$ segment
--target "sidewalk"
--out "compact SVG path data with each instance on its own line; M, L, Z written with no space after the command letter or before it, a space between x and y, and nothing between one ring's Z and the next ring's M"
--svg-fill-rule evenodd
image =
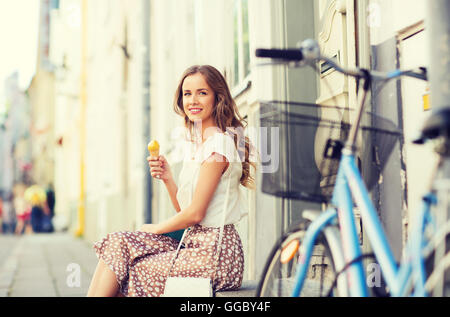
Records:
M97 263L97 258L90 244L81 239L77 239L69 233L54 233L50 234L26 235L21 237L7 236L0 236L0 297L85 297Z
M91 245L82 239L75 238L71 233L54 233L52 234L40 234L19 236L5 235L0 235L0 297L85 297L98 261ZM216 297L254 297L256 282L245 281L240 291L217 292Z

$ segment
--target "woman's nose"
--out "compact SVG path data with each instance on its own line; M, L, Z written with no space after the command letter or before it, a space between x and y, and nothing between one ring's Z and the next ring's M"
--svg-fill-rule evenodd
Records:
M196 103L197 105L198 100L197 95L193 94L191 98L191 103L195 105Z

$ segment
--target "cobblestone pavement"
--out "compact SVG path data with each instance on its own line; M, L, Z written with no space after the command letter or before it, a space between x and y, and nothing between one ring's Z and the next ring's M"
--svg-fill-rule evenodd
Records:
M97 262L97 258L90 244L83 240L79 239L68 233L54 233L50 234L41 234L17 236L0 235L0 297L85 297Z

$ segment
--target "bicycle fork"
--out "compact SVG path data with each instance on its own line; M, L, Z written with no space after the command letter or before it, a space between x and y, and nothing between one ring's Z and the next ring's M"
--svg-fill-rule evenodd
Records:
M319 234L323 229L325 227L331 223L337 214L335 209L330 209L320 214L316 220L311 223L306 232L305 238L300 246L298 264L295 279L296 283L292 292L292 297L298 297L303 287L309 265L314 247L315 242Z

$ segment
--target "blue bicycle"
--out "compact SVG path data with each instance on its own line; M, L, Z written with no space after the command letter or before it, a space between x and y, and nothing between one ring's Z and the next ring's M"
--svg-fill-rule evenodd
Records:
M321 55L318 44L313 40L305 40L299 49L257 49L256 57L276 59L276 63L287 63L296 67L308 65L316 67L316 63L320 61L348 76L355 77L360 84L358 108L354 111L344 108L288 102L262 102L260 115L261 125L280 128L280 146L291 152L278 173L263 175L263 191L279 197L318 202L326 206L322 211L306 210L302 213L303 220L296 224L277 241L268 259L257 289L257 296L265 297L278 296L352 296L363 297L372 295L385 296L427 296L433 294L449 266L449 238L449 223L446 217L447 208L436 208L438 195L435 187L430 186L430 191L423 198L423 206L400 263L396 263L381 222L369 196L369 189L377 183L380 172L400 133L392 122L363 111L372 82L385 82L404 76L427 80L426 69L408 70L383 73L361 69L350 70L342 68L332 59ZM434 114L427 122L417 143L432 143L440 158L436 168L437 172L443 161L450 156L449 127L450 118L448 110ZM362 224L373 251L370 255L362 253L353 207L358 207ZM386 287L376 287L377 279L367 274L363 262L372 257L370 272L381 274ZM366 168L363 178L360 157L365 157L377 163ZM358 144L364 144L364 153L358 153ZM323 153L321 162L315 153ZM270 147L277 144L264 144Z

